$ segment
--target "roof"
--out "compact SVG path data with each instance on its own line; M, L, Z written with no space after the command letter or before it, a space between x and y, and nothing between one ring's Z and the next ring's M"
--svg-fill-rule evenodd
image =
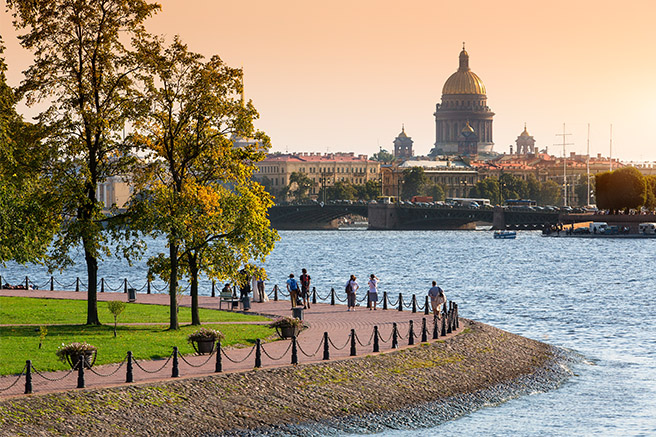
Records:
M282 154L268 154L267 157L261 162L364 162L368 161L367 155L356 155L352 152L348 153L339 152L335 153L328 153L324 154L311 152L300 152L302 153Z

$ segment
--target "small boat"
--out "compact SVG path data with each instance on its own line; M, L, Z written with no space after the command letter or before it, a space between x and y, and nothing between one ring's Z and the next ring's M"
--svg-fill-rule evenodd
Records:
M497 230L496 232L495 230L493 235L495 239L515 239L516 237L516 231L502 230Z

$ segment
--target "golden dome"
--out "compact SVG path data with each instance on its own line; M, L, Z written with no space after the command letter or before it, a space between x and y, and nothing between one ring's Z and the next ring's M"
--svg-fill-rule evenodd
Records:
M530 135L527 130L526 123L525 124L524 131L519 135L522 137L529 137Z
M471 94L486 95L486 89L481 79L469 69L469 56L464 47L459 56L459 67L458 71L450 76L445 83L442 92L443 95L448 94Z

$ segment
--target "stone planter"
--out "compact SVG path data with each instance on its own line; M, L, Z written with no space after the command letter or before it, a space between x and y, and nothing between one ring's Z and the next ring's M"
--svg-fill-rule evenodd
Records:
M72 353L67 355L66 358L68 363L72 369L76 368L81 356L83 356L83 362L85 368L90 369L95 363L97 355L97 351L92 351L88 352L81 353Z
M206 354L210 354L214 351L216 340L212 339L206 339L202 340L193 341L192 344L196 352L201 355Z

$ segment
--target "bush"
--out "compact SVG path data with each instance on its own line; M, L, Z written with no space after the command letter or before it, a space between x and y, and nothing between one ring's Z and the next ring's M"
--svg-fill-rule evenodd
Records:
M62 362L67 362L67 357L73 355L81 355L96 352L97 348L94 346L85 342L75 342L68 344L62 344L55 353Z
M288 317L284 317L278 318L271 322L269 325L270 328L284 328L288 327L301 328L303 327L303 322L301 319L287 316Z
M203 327L196 331L188 335L187 339L189 343L206 340L216 341L224 338L224 334L217 330L212 329Z

